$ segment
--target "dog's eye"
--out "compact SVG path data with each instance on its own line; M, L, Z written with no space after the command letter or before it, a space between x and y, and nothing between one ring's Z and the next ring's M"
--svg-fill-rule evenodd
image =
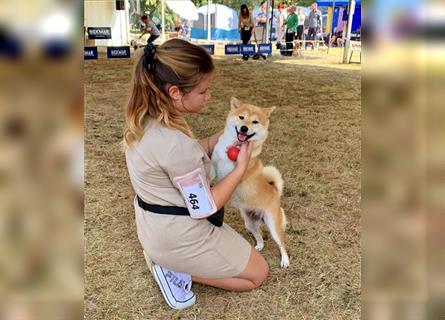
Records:
M244 116L239 116L239 119L244 120Z
M258 124L258 122L259 121L255 120L251 122L254 124Z

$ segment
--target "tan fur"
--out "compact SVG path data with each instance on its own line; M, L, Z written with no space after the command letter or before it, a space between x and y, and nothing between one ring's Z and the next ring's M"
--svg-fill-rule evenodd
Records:
M265 216L262 220L266 224L274 239L280 248L282 258L281 265L284 268L289 265L287 253L285 247L285 234L286 218L280 202L280 197L283 191L283 180L280 173L275 167L271 166L264 167L259 157L263 144L267 137L267 130L266 135L260 140L254 140L254 147L251 158L246 172L240 184L236 190L232 202L235 206L239 207L242 213L251 209L256 212L260 212ZM255 125L268 130L270 114L277 108L260 108L253 105L241 103L238 99L232 97L232 109L228 117L235 117L244 116L244 120L240 121L239 125L245 125L255 129ZM258 244L258 239L256 235L257 245L261 251L262 245ZM243 219L249 219L249 215L243 214ZM250 221L245 221L247 228ZM253 124L253 121L258 121L258 124ZM251 232L255 234L252 230L248 228Z
M298 41L294 41L294 48L292 54L293 56L298 57L302 57L302 46L300 42Z

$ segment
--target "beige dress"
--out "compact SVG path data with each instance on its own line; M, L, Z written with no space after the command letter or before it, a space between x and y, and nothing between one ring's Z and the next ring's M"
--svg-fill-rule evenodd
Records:
M140 209L135 198L134 204L138 237L143 248L153 261L157 264L168 269L206 278L226 278L239 275L247 265L252 247L242 236L225 223L220 227L214 226L205 219L197 220L187 216L166 215L154 213ZM126 160L130 178L136 194L147 203L168 206L187 207L182 195L172 182L173 178L183 175L200 167L202 174L208 177L210 172L210 160L205 151L197 141L190 138L178 130L168 128L155 121L151 121L147 127L141 140L126 150Z

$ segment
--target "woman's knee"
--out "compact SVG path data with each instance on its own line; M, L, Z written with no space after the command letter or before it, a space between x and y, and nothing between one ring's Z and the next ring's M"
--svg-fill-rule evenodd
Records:
M255 288L258 288L265 280L268 277L269 273L269 266L267 262L261 254L258 254L260 258L261 262L259 268L259 276L254 283L255 283Z
M258 288L265 280L269 274L269 266L267 262L263 256L254 249L253 249L252 256L249 262L250 266L249 270L250 269L252 270L251 277L250 279L253 284L254 288Z

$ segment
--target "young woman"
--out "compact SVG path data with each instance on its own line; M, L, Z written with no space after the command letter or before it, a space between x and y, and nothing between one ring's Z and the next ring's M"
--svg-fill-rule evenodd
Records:
M137 58L133 74L130 98L126 110L126 129L124 133L125 154L130 178L136 194L134 203L138 236L148 262L153 261L152 273L170 307L180 309L192 306L196 298L191 289L192 281L228 290L247 291L260 286L268 274L268 263L248 242L229 226L222 222L223 214L221 210L241 180L247 167L253 147L248 143L242 145L234 170L225 178L210 188L208 181L210 170L210 156L221 132L200 141L196 140L184 118L184 113L199 113L210 98L209 88L214 75L214 67L211 56L202 48L182 40L172 39L158 47L148 44Z
M238 29L240 33L242 42L243 45L248 44L250 40L252 33L253 28L254 26L252 17L246 4L242 4L240 10L240 12L238 22ZM243 55L242 59L244 60L248 60L249 56L247 55Z
M297 32L296 39L298 40L302 40L303 33L304 29L305 16L301 8L297 8L298 24L297 28Z

